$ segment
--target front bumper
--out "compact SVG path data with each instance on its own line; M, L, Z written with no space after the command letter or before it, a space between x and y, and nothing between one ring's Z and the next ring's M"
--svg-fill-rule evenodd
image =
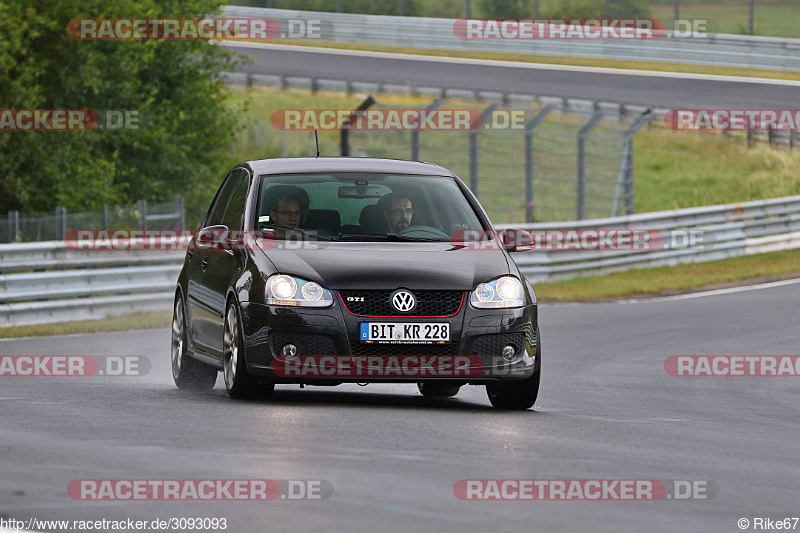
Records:
M393 316L389 318L367 318L351 314L338 296L334 296L334 305L323 309L275 306L242 302L242 320L247 367L251 374L265 381L322 385L333 385L341 383L446 381L455 384L483 384L501 381L513 381L529 378L538 366L537 355L538 342L537 309L535 304L516 309L480 310L470 307L467 292L458 311L454 316L427 318ZM359 340L360 322L446 322L450 324L450 344L362 344ZM460 369L467 371L438 374L407 372L388 375L384 373L356 376L344 371L345 367L363 367L376 362L376 358L411 358L429 356L440 362L459 355ZM315 373L299 376L280 371L291 360L280 355L281 347L290 342L296 346L300 357L334 356L338 370L325 376ZM519 361L510 364L501 358L502 347L508 344L514 345L523 354Z

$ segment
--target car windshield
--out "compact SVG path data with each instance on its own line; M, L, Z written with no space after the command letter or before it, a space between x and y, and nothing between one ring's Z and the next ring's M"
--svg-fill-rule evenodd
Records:
M345 241L450 241L452 236L465 229L486 229L453 177L360 173L315 173L311 174L272 175L261 177L256 223L259 229L274 232L278 239L294 238L298 235L318 235L326 239Z

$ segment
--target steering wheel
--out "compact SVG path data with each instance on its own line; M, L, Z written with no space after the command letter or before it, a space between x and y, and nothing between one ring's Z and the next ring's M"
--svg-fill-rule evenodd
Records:
M449 236L445 233L437 228L429 226L417 225L413 225L398 232L397 235L402 237L423 238L431 238L436 237L438 238L449 239Z

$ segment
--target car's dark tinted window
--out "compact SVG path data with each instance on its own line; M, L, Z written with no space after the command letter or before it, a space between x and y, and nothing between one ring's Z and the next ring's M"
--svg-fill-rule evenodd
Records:
M299 200L304 213L298 228L320 232L332 236L360 233L378 234L394 232L388 230L384 207L399 195L412 204L405 207L413 212L409 228L420 227L435 229L425 235L433 240L448 241L452 233L462 229L485 229L454 178L447 177L360 173L305 174L261 176L257 217L259 225L277 224L273 218L280 213L275 207L282 197L293 197Z
M231 194L241 175L242 171L239 169L234 169L228 176L219 190L215 200L210 210L206 221L205 226L212 226L222 224L222 220L225 209L231 197Z
M222 224L233 230L237 230L242 229L242 218L245 210L249 181L246 170L240 170L237 175L242 179L238 179L238 183L232 194L222 219Z

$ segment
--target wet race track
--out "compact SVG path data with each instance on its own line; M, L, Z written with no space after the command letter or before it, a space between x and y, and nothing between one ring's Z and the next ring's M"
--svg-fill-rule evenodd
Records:
M674 377L665 372L664 362L671 355L792 355L800 352L800 284L786 283L776 286L707 296L626 303L543 305L540 310L543 351L542 386L536 408L522 413L493 410L482 387L464 387L454 400L422 399L414 385L345 385L334 388L279 386L269 401L235 401L228 398L220 377L214 390L201 395L180 391L173 385L169 364L170 331L157 330L0 341L0 355L38 355L145 356L153 365L145 376L72 378L50 377L2 377L0 393L0 472L0 515L17 519L92 520L145 520L198 517L226 518L229 531L382 531L736 531L739 518L798 516L799 433L796 377ZM79 501L67 494L69 482L81 479L231 479L324 480L331 489L322 500L224 501ZM639 501L461 501L454 494L454 484L464 479L593 479L706 480L714 499Z

